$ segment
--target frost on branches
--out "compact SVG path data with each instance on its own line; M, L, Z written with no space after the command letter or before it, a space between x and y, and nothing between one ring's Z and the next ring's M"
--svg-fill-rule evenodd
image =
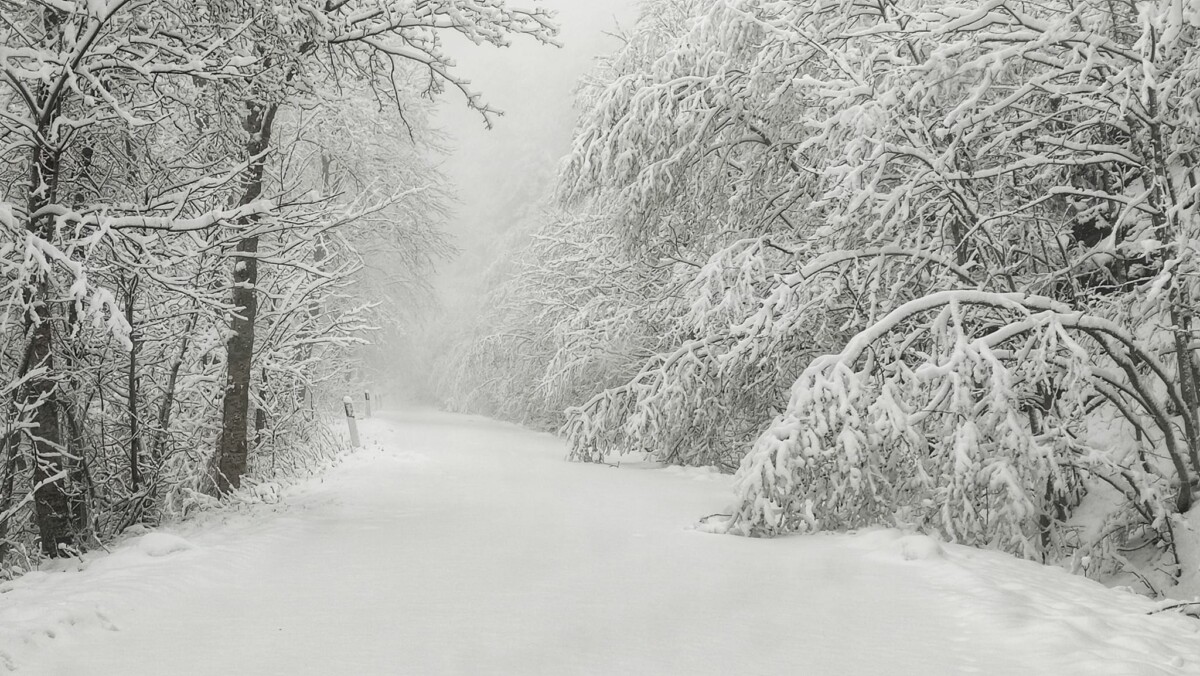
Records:
M1042 297L974 291L937 292L905 304L851 340L841 353L815 358L794 385L787 412L775 419L741 464L738 476L739 508L724 527L745 534L764 534L884 523L938 532L951 540L1012 551L1031 558L1084 560L1092 567L1112 565L1132 539L1156 537L1167 549L1174 546L1172 513L1188 511L1194 499L1188 473L1196 467L1195 429L1178 430L1170 417L1184 402L1166 368L1129 333L1107 320L1077 312ZM1103 515L1100 523L1077 522L1071 517L1084 500L1092 502L1087 513Z
M73 555L137 523L179 515L237 487L306 468L336 446L320 418L323 408L340 400L361 364L380 358L363 344L395 340L412 309L430 295L421 278L448 248L438 232L450 202L431 156L441 152L439 135L428 123L433 95L451 88L487 122L495 113L455 70L442 45L448 33L501 47L517 36L552 44L557 30L544 9L522 10L494 0L348 0L323 4L309 2L60 0L0 4L0 209L0 577L34 567L40 557Z
M1151 590L1195 568L1183 513L1191 508L1197 477L1198 334L1193 317L1197 283L1197 131L1200 127L1200 8L1182 0L1138 3L902 0L869 5L839 0L650 1L619 52L602 63L580 91L583 110L559 192L565 208L592 214L592 229L560 232L562 251L604 237L596 262L572 256L591 308L643 299L637 310L599 314L561 306L553 325L571 327L572 340L545 345L527 364L545 374L597 350L594 338L653 320L663 327L628 344L624 353L573 382L564 427L576 459L595 461L634 450L665 462L738 467L738 501L722 528L751 535L889 523L1049 561L1065 561L1093 575L1132 570ZM520 326L540 298L516 292L507 326ZM530 264L543 271L572 260L547 249Z
M668 270L643 268L631 261L617 238L603 228L603 219L583 214L573 216L551 211L540 216L534 232L519 232L511 262L492 270L489 281L494 290L485 298L467 336L443 355L447 365L439 385L450 407L486 414L552 430L562 425L562 409L602 386L617 385L639 369L639 362L664 345L665 322L657 318L678 312L676 298L654 292L677 283Z
M566 432L576 459L599 460L610 452L641 451L667 463L736 467L744 451L762 431L762 412L778 405L790 383L822 347L848 339L847 329L882 315L910 295L905 283L918 273L949 283L959 276L969 280L967 272L939 256L891 247L815 256L809 264L787 274L764 274L797 257L764 238L739 241L714 255L685 288L692 302L680 319L681 331L690 337L675 349L652 356L633 379L619 387L607 389L567 412Z

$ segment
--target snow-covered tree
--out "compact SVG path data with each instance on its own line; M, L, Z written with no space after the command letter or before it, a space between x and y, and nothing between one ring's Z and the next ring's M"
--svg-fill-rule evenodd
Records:
M758 441L741 468L742 503L735 519L748 531L830 523L911 521L959 540L992 543L1031 557L1066 542L1059 554L1112 565L1117 549L1146 538L1174 551L1171 513L1188 511L1197 459L1194 353L1189 314L1195 277L1187 262L1194 217L1193 112L1185 89L1194 77L1191 19L1175 3L1149 5L1137 16L1101 3L1055 7L988 2L977 7L897 6L876 16L848 11L838 31L818 22L827 44L845 36L861 69L868 47L899 57L856 77L863 104L879 108L876 120L924 120L922 135L905 129L903 144L869 132L863 157L830 192L849 200L840 217L887 224L898 208L911 215L923 191L945 206L934 223L948 227L940 248L953 250L960 266L982 271L979 288L1022 293L997 317L998 297L928 293L865 327L835 359L813 361L793 387L789 406ZM1107 500L1109 527L1085 532L1070 510L1082 489L1096 505L1111 487L1121 491L1120 500ZM1114 418L1129 435L1088 435L1088 427ZM1027 293L1051 293L1066 302L1053 308ZM823 468L814 457L834 457L842 469ZM977 304L990 308L984 317L960 308ZM764 497L788 483L783 501ZM1159 362L1164 346L1174 359ZM933 112L921 107L943 99Z
M0 132L6 161L1 226L4 230L4 330L8 403L4 441L4 490L0 500L0 528L7 529L18 508L13 485L20 467L29 467L32 501L43 550L52 556L82 544L90 527L86 506L86 454L82 446L79 401L69 401L70 373L79 363L68 347L93 326L129 348L132 339L115 274L103 274L113 266L151 268L158 252L155 245L167 233L195 232L264 207L255 201L231 209L219 204L221 188L240 169L234 163L211 159L198 168L193 155L163 135L163 116L176 115L183 128L192 124L182 104L207 82L240 77L253 60L230 51L226 40L230 27L204 16L183 16L172 7L120 2L68 2L60 3L4 3L3 45ZM24 462L18 447L26 437L33 445L32 462Z
M756 534L879 523L928 529L954 540L999 547L1025 556L1072 561L1094 573L1127 567L1125 550L1179 557L1180 514L1192 506L1198 447L1196 332L1191 314L1196 283L1196 13L1186 3L1020 2L847 1L842 0L650 2L622 49L585 82L575 146L565 165L561 193L568 207L600 216L561 250L605 236L633 270L622 279L672 278L677 284L642 283L611 293L592 276L598 295L641 297L662 328L654 340L633 345L568 411L565 431L579 460L636 449L668 462L739 466L738 502L725 529ZM613 331L611 320L641 322L638 312L597 316L571 309L555 322L588 337ZM542 350L541 364L572 363L583 340ZM571 260L548 250L542 270ZM642 365L614 388L631 359Z
M358 85L401 108L402 79L412 65L426 73L428 90L435 93L450 85L464 93L468 104L488 119L494 113L455 71L443 48L443 35L458 34L477 44L505 45L513 35L552 43L556 30L545 10L521 10L490 0L441 0L431 3L415 3L392 0L345 0L315 8L305 3L276 5L264 10L253 5L236 8L235 15L251 27L240 38L267 67L241 95L245 112L240 123L247 133L243 154L250 167L243 179L238 204L250 204L262 196L265 186L264 169L267 155L274 147L275 117L301 94L328 75L324 64L351 78L338 81L340 86ZM259 238L253 218L236 246L240 260L233 273L233 305L241 309L233 318L228 353L228 367L221 436L218 440L214 470L215 489L222 494L238 486L248 461L247 427L255 345L254 327L258 309L257 285Z
M451 87L488 121L496 115L454 70L441 41L450 32L475 43L504 44L514 35L552 43L555 29L545 11L515 9L493 0L302 2L127 2L123 0L73 0L53 3L0 2L0 145L7 160L0 172L0 368L5 413L0 448L0 567L8 555L37 541L49 557L76 550L134 523L192 507L206 490L228 491L250 470L257 481L278 467L300 465L328 443L301 443L324 428L312 418L332 380L358 368L365 340L396 329L393 317L421 299L420 277L446 248L436 231L449 199L429 160L441 142L427 121L433 95ZM247 421L256 432L247 444Z

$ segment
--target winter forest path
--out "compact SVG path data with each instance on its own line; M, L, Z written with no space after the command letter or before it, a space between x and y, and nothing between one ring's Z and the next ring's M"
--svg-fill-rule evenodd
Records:
M1200 674L1200 623L1165 615L1145 616L1150 604L1032 564L891 532L757 540L706 534L692 529L699 517L721 510L730 501L729 478L703 471L564 463L561 440L481 419L421 412L387 414L363 424L364 449L275 504L176 529L184 539L150 535L90 562L83 572L36 574L0 595L0 626L52 604L69 609L54 636L28 636L10 654L19 674L131 676L469 674L922 674Z

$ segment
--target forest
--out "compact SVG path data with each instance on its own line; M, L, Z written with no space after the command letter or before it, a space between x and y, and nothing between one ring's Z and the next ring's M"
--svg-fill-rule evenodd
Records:
M96 549L129 527L174 519L241 491L269 490L274 480L306 471L340 447L327 421L347 391L358 392L429 300L432 265L452 251L441 229L453 197L435 164L446 140L429 118L443 91L490 123L497 114L455 69L445 41L502 46L515 39L554 44L557 27L544 9L516 10L493 0L455 0L446 2L189 0L0 0L0 328L0 377L4 424L0 436L0 569L6 577L36 568L40 561Z
M455 249L444 228L457 198L439 164L450 143L434 111L446 99L492 124L500 115L458 70L446 46L558 45L554 13L493 0L200 0L0 0L0 395L0 570L6 578L102 546L132 526L167 522L309 471L340 450L334 422L345 394L385 380L408 353L441 405L562 434L572 461L616 464L629 456L735 474L729 510L703 518L702 530L755 537L888 526L1042 562L1158 596L1200 582L1200 331L1195 314L1200 274L1200 5L1190 1L646 0L613 54L599 59L576 91L578 122L551 195L508 236L476 311L455 319L439 314L432 279Z
M885 526L927 533L949 542L1000 550L1157 595L1197 582L1200 550L1195 504L1200 478L1200 328L1196 324L1200 116L1200 5L1188 1L648 0L616 52L599 61L578 89L579 120L555 190L540 213L509 238L507 258L490 270L490 294L435 370L436 385L449 406L562 433L575 461L615 463L637 453L666 464L705 466L736 474L728 512L705 518L703 529L757 537Z
M608 674L1197 675L1200 658L1200 0L0 0L0 675Z

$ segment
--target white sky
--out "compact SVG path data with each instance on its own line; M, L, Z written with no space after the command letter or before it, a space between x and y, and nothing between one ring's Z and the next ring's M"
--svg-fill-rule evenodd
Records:
M443 167L457 185L461 203L449 229L463 253L458 260L446 266L439 285L452 306L463 293L475 292L474 283L498 253L498 239L524 209L534 207L550 188L558 160L568 150L575 117L573 94L578 79L590 69L595 56L616 50L620 42L606 34L618 26L631 27L636 16L637 0L542 0L536 4L558 11L562 48L536 45L532 40L516 40L507 50L465 44L455 54L461 72L489 104L506 112L488 132L478 114L468 110L461 97L448 93L437 122L454 137L455 150ZM530 0L509 0L513 6L532 6Z

